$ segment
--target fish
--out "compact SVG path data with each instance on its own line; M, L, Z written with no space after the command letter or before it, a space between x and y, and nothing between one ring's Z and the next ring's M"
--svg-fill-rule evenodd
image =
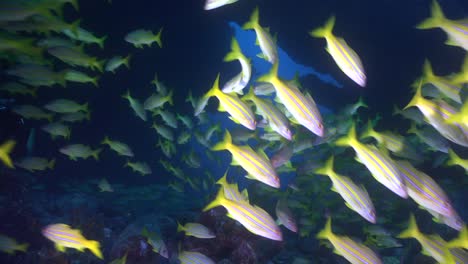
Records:
M79 71L73 70L66 70L65 77L66 80L68 81L80 83L91 83L96 87L100 86L99 85L98 83L99 77L100 76L91 77L84 73Z
M315 236L319 239L325 239L329 240L334 247L334 253L343 256L345 259L354 264L368 263L377 264L383 264L382 260L378 256L374 251L362 244L356 242L350 238L345 236L338 236L332 232L331 223L331 219L332 218L328 217L325 227Z
M346 206L359 214L365 219L371 223L376 223L376 213L375 208L371 200L367 191L363 185L359 186L352 181L349 177L338 174L333 169L334 156L331 156L325 163L325 165L315 170L315 173L318 174L328 176L332 180L333 184L332 190L340 194L345 201Z
M174 136L172 130L169 128L163 125L158 125L155 123L153 123L152 128L154 128L160 136L161 136L166 139L170 141L172 141L174 140Z
M17 166L26 170L30 172L38 171L42 171L48 169L54 169L56 160L54 159L48 160L44 158L38 157L31 156L20 159L14 163Z
M100 37L97 37L93 34L87 30L80 27L77 27L75 30L65 29L62 31L65 35L71 39L80 41L84 43L90 44L92 43L97 44L102 50L104 47L104 43L107 38L107 36Z
M52 101L45 105L44 104L44 108L50 111L57 113L72 113L81 111L85 112L85 113L89 111L88 107L88 103L80 104L74 101L66 99L57 99Z
M9 82L2 84L0 88L1 91L5 91L12 95L29 95L35 97L37 96L37 87L31 87L15 82Z
M175 114L169 111L163 110L159 108L152 110L153 116L159 115L162 118L166 125L167 125L175 129L179 128L178 127L177 119Z
M89 146L81 144L72 144L63 147L59 149L59 152L63 154L68 156L71 160L75 161L79 158L86 159L92 156L95 160L99 160L99 154L102 150L101 148L94 150L89 147Z
M245 201L249 202L247 189L243 189L245 190L241 192L239 192L238 185L236 184L231 184L227 182L227 177L228 171L227 169L225 173L216 183L216 184L221 185L224 190L224 194L226 198L235 202L238 201Z
M236 2L240 0L207 0L205 1L204 10L210 10L218 8L226 5L235 3Z
M255 31L257 38L257 42L260 47L262 54L257 55L257 56L266 60L272 64L276 63L278 60L278 53L275 41L274 41L269 32L262 27L259 23L259 10L257 6L253 12L251 16L249 21L245 23L241 28L245 30L252 29Z
M281 231L271 216L266 211L259 207L250 205L247 201L233 201L226 198L224 194L224 188L220 188L216 198L203 209L204 212L218 206L222 206L226 208L229 217L237 221L249 231L254 234L277 241L282 241L283 237Z
M154 252L158 253L158 254L167 259L169 258L169 253L166 245L164 241L158 233L154 233L149 231L145 226L142 231L142 236L146 238L148 243L152 246Z
M58 84L63 87L67 86L65 78L66 71L56 72L50 68L46 66L34 64L28 63L30 64L20 64L6 70L6 74L20 78L20 82L31 85L36 87L41 86L52 86Z
M10 154L16 144L16 141L12 140L8 140L6 141L0 145L0 159L3 163L3 164L9 168L14 168L13 162L11 159Z
M449 166L453 166L457 165L463 168L467 174L468 172L468 159L463 159L455 153L452 149L448 149L448 152L449 158L446 163Z
M267 82L272 84L275 88L276 94L279 100L286 108L288 110L298 123L305 127L310 131L320 137L324 137L324 128L321 115L314 101L310 95L305 95L296 87L281 80L278 76L278 61L273 64L273 65L269 73L258 78L257 82Z
M177 232L183 232L188 236L193 236L198 238L205 239L215 238L216 236L212 231L203 225L196 223L187 223L184 225L179 224L181 223L177 223Z
M431 7L431 16L418 24L416 28L425 30L426 29L439 28L443 30L448 36L448 40L446 42L447 45L462 47L466 51L468 51L468 24L466 19L458 20L453 20L446 18L440 6L436 0L433 0Z
M144 103L143 105L145 110L152 110L156 108L163 107L167 102L169 105L173 105L173 101L172 97L173 93L171 89L168 94L154 94L147 98Z
M431 63L426 59L423 66L423 76L421 77L423 86L427 84L431 84L436 87L438 91L447 97L459 104L462 103L460 95L461 90L461 86L458 85L454 82L446 78L439 76L435 75L432 69ZM412 86L417 88L419 80L417 80Z
M63 123L61 122L52 122L54 123L50 123L41 127L42 130L50 134L52 138L53 139L54 139L58 136L60 136L66 139L69 139L71 134L71 128Z
M120 155L123 156L132 157L135 155L134 154L130 147L126 144L122 142L110 140L109 137L105 136L105 137L101 143L101 144L106 145L110 146L109 147Z
M90 56L83 52L82 50L74 48L64 47L59 46L57 47L52 47L47 49L47 52L61 61L71 66L79 66L92 69L90 70L98 70L99 72L103 72L103 68L104 62L103 60L99 60L95 57Z
M340 138L335 141L336 146L351 146L355 151L359 162L365 165L375 179L399 196L406 199L408 196L407 189L398 169L392 160L386 155L373 146L364 144L358 141L356 134L356 128L354 123L353 123L348 133L348 135Z
M76 229L72 229L69 225L61 223L53 224L47 226L42 229L42 234L48 239L54 242L56 249L61 252L65 252L65 248L72 248L76 249L80 251L84 251L84 249L89 249L94 255L100 259L104 259L102 253L100 249L100 242L92 240L87 240L82 234L80 230Z
M40 108L33 105L17 105L12 108L13 112L17 114L26 119L35 119L37 120L46 119L50 122L52 122L53 117L53 113L48 113L44 111Z
M415 106L421 111L427 120L429 124L433 127L443 136L449 140L457 144L464 146L468 146L468 138L464 134L463 127L460 127L455 124L449 124L445 121L456 111L452 107L447 104L442 102L438 103L434 102L423 97L421 93L422 82L420 82L413 97L404 109Z
M225 85L221 90L225 93L230 93L234 92L239 94L243 94L243 90L249 82L252 74L252 69L250 61L242 52L238 42L234 36L231 41L231 51L222 59L226 62L237 60L240 62L242 69L241 73ZM227 85L231 82L234 85Z
M26 243L21 244L17 243L15 239L9 237L2 234L0 234L0 251L4 252L8 254L13 254L17 251L24 252L26 252L29 245L30 244Z
M152 173L152 171L148 164L144 162L133 162L127 161L124 167L130 167L134 172L138 172L139 173L143 176L147 175Z
M447 243L447 246L450 248L459 248L468 249L468 230L466 224L460 231L457 237Z
M456 263L445 242L440 236L436 235L431 236L427 236L419 231L415 218L412 213L410 216L408 227L397 236L399 238L415 238L421 245L425 254L430 256L440 263L450 264L454 264Z
M114 191L112 187L108 181L104 178L98 183L98 187L100 190L100 192L112 192Z
M254 90L252 86L248 93L241 99L251 101L255 104L257 113L261 115L268 123L269 127L283 137L290 141L291 141L293 137L293 133L291 130L288 120L284 114L276 108L273 104L268 101L258 97L254 94Z
M177 257L180 262L180 264L216 264L213 260L206 256L198 252L190 251L181 251L183 252L179 252L178 257Z
M450 200L443 190L430 176L415 168L412 164L407 161L401 160L397 160L395 163L401 172L408 190L408 195L421 206L449 217L456 215L455 211L451 204Z
M247 171L249 178L257 180L275 188L280 188L280 182L279 178L277 174L273 168L270 161L264 152L260 155L256 152L248 145L242 146L237 146L232 143L232 138L228 130L226 130L223 141L219 142L210 149L214 151L228 150L232 155L232 165L236 165L240 166Z
M450 124L461 124L466 127L468 127L468 101L466 101L462 106L458 112L450 115L445 121Z
M131 91L127 90L127 93L123 95L122 94L122 98L127 99L129 102L132 109L137 116L144 121L147 121L147 115L144 106L136 99L131 97L130 92Z
M332 16L326 21L325 26L313 30L309 33L312 37L321 38L325 38L327 43L326 51L332 56L335 62L342 71L344 73L351 79L361 87L365 87L367 81L365 72L361 60L356 52L348 45L344 39L334 36L332 32L335 24L336 16Z
M115 72L120 66L125 65L127 69L130 69L130 64L131 54L125 57L119 56L115 56L108 60L106 64L104 70L110 72L115 73Z
M448 140L444 137L439 134L432 126L426 126L421 129L418 129L415 123L413 122L407 132L408 134L410 133L414 134L423 142L428 145L430 150L443 152L447 154L450 147L450 144Z
M69 122L79 122L85 120L85 119L89 121L91 117L90 114L91 114L90 111L86 112L87 113L82 112L68 113L61 116L60 121Z
M293 232L296 233L298 232L298 229L296 221L292 213L287 204L287 203L286 199L279 199L277 202L275 209L277 219L276 223L279 225L283 225L288 229Z
M152 31L143 29L140 29L132 31L127 34L124 39L128 42L132 44L137 48L143 48L143 45L147 45L151 48L152 43L156 42L161 49L163 47L161 37L163 29L162 27L156 35L154 35Z
M249 106L248 106L234 94L226 94L221 91L219 87L219 81L220 75L218 74L214 83L211 89L203 97L206 102L209 97L215 96L219 101L219 106L218 111L227 112L230 114L230 119L237 123L239 123L245 127L251 130L256 130L256 124L255 117Z

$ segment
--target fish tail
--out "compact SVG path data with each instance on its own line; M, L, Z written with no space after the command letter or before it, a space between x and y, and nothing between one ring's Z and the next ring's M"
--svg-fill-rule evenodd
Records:
M169 98L167 99L169 104L172 106L173 106L173 92L174 91L170 90L167 96Z
M223 141L219 142L214 146L210 149L213 151L218 151L226 149L232 144L232 138L229 132L226 130Z
M415 28L422 29L427 29L439 27L443 24L446 19L440 6L436 0L433 0L431 8L431 17L428 18L424 20L419 24Z
M6 166L10 168L14 168L14 166L11 159L9 155L13 149L16 143L16 142L12 140L8 140L0 146L0 159Z
M92 241L88 241L87 246L88 249L96 256L101 259L103 259L103 257L102 253L100 249L100 243L98 241L90 240Z
M355 124L354 121L348 133L348 135L340 138L335 141L335 145L338 146L348 146L358 141L357 140L356 129Z
M450 148L449 147L448 152L449 158L446 163L448 166L452 166L457 165L460 161L460 157Z
M177 220L177 232L184 232L185 230L184 226L182 226Z
M99 160L99 155L102 150L102 148L99 148L92 152L92 156L93 156L95 160Z
M124 58L123 63L129 70L130 68L130 64L129 64L130 62L130 58L131 60L132 56L130 53L128 56ZM153 83L153 82L154 81L150 82Z
M225 201L226 199L224 193L224 188L220 188L216 197L216 198L203 209L204 212L209 210L213 208L218 206L222 206L224 200Z
M97 43L101 49L104 49L104 43L108 36L104 36L100 38L99 38Z
M156 41L160 48L164 47L163 46L161 38L162 33L163 29L163 27L161 27L161 28L155 37L155 41Z
M372 137L378 133L373 129L372 123L369 119L366 127L366 129L362 134L360 138L367 138Z
M225 56L223 60L226 62L228 62L233 61L239 59L242 55L238 42L234 36L231 41L231 51Z
M53 160L49 161L47 167L50 169L54 169L56 163L56 159L51 159Z
M331 227L331 219L332 218L328 217L325 227L318 233L316 237L320 239L327 239L332 235L333 235Z
M412 122L409 129L408 129L406 133L411 134L409 133L418 134L418 132L416 124L413 122Z
M430 61L427 59L426 59L423 66L423 75L425 80L430 79L434 77L433 71L432 68Z
M86 111L86 119L89 120L90 120L90 112L92 111L88 111L87 113Z
M108 136L105 136L103 140L101 142L101 144L107 145L105 144L110 145L111 142Z
M129 100L131 99L130 91L128 89L127 92L121 96L123 98Z
M320 27L313 30L309 33L312 36L318 38L325 38L331 35L335 24L335 20L336 20L335 16L331 16L327 21L323 27Z
M205 100L206 99L210 97L215 96L220 90L219 85L219 81L220 75L219 72L214 83L212 87L204 96Z
M89 110L89 103L86 103L81 106L81 110L85 112L86 114Z
M330 176L334 174L333 167L334 160L334 156L332 156L325 162L324 166L319 168L315 170L315 173L318 174L323 175Z
M360 96L357 103L356 102L355 108L357 109L361 107L368 108L368 106L364 101L363 97L361 96Z
M254 10L251 16L249 21L245 23L242 27L243 30L251 29L255 29L259 24L259 12L258 5Z
M227 174L229 170L229 168L228 168L223 176L224 177L222 177L215 183L220 185L222 186L226 186L228 185L227 178Z
M75 21L70 25L70 31L76 36L78 36L78 29L80 25L81 21L81 19L79 19Z
M414 214L411 214L410 217L409 221L408 228L402 232L396 237L400 238L417 238L421 235L420 234L415 218Z
M415 94L411 100L408 104L408 105L403 108L403 110L405 110L410 107L415 106L419 103L424 99L422 96L421 91L422 83L422 79L421 79L416 89Z
M26 252L28 247L29 247L29 244L27 243L22 243L24 244L19 244L16 248L16 250L24 252Z
M399 108L395 105L393 105L392 117L393 116L400 114L401 115L403 113L402 110L398 109Z
M245 100L253 101L256 97L256 95L255 95L253 86L251 86L248 93L243 96L242 99Z
M269 83L273 82L273 81L278 79L278 71L279 63L277 59L271 68L270 71L270 72L264 75L259 77L257 80L259 82L269 82Z
M447 243L447 247L450 248L463 248L468 249L467 247L468 241L468 230L466 225L464 225L462 229L460 231L458 237L454 239Z
M93 80L91 80L92 84L96 87L99 87L98 80L99 82L99 76L97 76L91 79Z

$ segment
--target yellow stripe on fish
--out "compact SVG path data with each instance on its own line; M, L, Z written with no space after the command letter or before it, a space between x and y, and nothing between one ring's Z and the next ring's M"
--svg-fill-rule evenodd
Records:
M325 38L327 42L327 46L326 51L332 56L336 63L343 72L350 78L355 82L362 87L366 87L366 77L362 63L359 57L355 51L348 45L344 39L334 36L332 32L335 22L335 16L332 16L326 23L324 27L318 28L310 32L311 36L319 38Z
M306 96L296 87L281 80L278 76L278 70L279 64L275 61L269 73L260 77L257 81L260 82L266 82L270 83L274 86L277 96L281 102L296 120L299 123L315 134L321 137L324 135L324 128L321 115L315 103L310 96Z
M403 180L401 177L400 172L392 160L388 156L381 152L373 146L369 146L361 143L357 140L355 124L353 123L347 136L338 139L335 143L338 146L350 146L355 150L358 160L367 167L375 179L402 198L407 198L408 196L407 190Z
M239 146L232 144L232 139L230 133L226 130L225 136L223 141L216 144L212 149L213 151L228 150L232 155L233 165L240 165L243 169L247 171L249 177L255 179L275 188L280 188L280 182L277 174L271 164L270 160L266 156L260 155L257 153L247 145L245 146Z
M248 202L242 201L237 201L237 202L227 199L224 194L224 190L222 187L218 193L217 197L202 210L207 211L214 207L221 206L225 207L228 212L228 216L242 224L246 229L253 233L273 240L282 241L282 234L280 229L270 215L266 211L259 207L250 205Z
M210 97L214 96L218 98L219 102L219 111L227 111L231 116L231 118L234 122L242 124L245 127L251 130L255 130L256 124L255 117L250 108L234 94L226 94L221 91L219 87L219 79L220 75L218 74L216 79L212 87L204 97L204 100L206 100Z
M342 256L350 262L354 264L362 263L363 264L381 264L383 263L376 253L369 248L361 244L356 242L348 237L335 235L332 231L331 224L331 218L328 218L324 229L317 234L317 238L322 239L326 239L330 241L334 247L334 253Z

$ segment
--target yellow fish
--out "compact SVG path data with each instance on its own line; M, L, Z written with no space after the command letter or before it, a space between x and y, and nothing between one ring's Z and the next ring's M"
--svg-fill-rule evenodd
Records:
M213 151L228 150L232 155L232 165L238 165L248 172L248 177L262 182L272 187L276 188L280 188L280 181L278 176L276 172L272 166L270 161L266 155L260 155L256 152L248 145L242 146L238 146L233 144L231 135L227 130L223 141L216 144L212 149Z
M42 234L47 238L55 243L56 249L61 252L65 252L65 248L74 248L80 251L84 251L84 249L88 249L95 255L99 258L103 260L103 256L100 250L100 242L92 240L88 240L82 235L80 230L76 229L72 229L69 225L58 223L60 224L52 224L47 226L42 230Z
M333 58L338 66L344 73L361 87L366 87L366 77L362 63L359 57L355 51L348 45L344 39L334 36L332 32L333 28L335 24L335 16L331 16L326 23L324 27L318 28L310 32L311 36L319 38L325 38L327 42L327 46L326 50Z
M431 18L426 19L416 26L418 29L422 29L441 28L448 36L447 45L458 46L468 51L468 21L466 18L461 20L451 20L446 18L440 6L436 0L433 1L431 8Z
M16 143L16 142L12 140L9 140L0 145L0 159L6 166L10 168L14 168L13 162L12 161L9 155Z
M241 124L245 127L251 130L256 130L256 125L255 116L250 108L241 100L234 94L226 94L221 91L219 87L219 78L220 76L219 73L212 87L208 92L203 98L206 100L213 96L217 97L219 101L219 111L227 112L231 115L230 119L237 123Z

